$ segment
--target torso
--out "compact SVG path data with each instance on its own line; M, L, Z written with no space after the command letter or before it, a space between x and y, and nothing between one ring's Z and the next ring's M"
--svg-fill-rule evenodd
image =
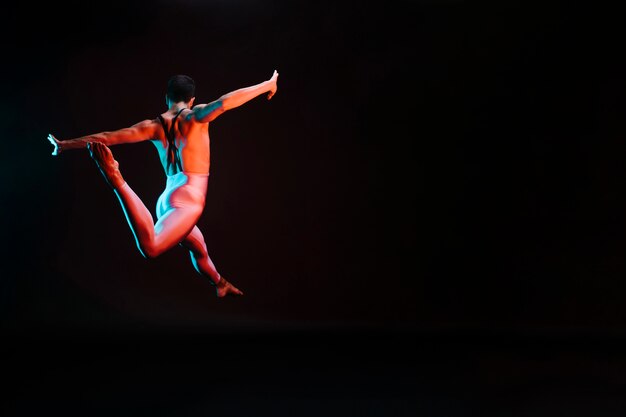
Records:
M178 149L182 166L184 172L205 174L209 174L210 162L210 141L208 131L208 123L199 123L191 116L192 110L186 109L181 112L176 121L176 128L174 129L175 139L175 143ZM168 173L167 161L168 141L163 128L156 129L155 139L151 140L157 149L160 160L167 176L177 173L178 169L172 165ZM171 111L161 114L166 124L165 128L169 130L176 112ZM155 123L161 124L159 120L155 118Z

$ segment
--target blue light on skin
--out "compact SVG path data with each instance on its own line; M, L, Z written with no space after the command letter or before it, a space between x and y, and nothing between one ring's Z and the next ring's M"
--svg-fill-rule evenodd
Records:
M130 227L132 233L135 239L136 244L141 254L144 258L148 259L148 256L144 252L141 247L138 237L132 224L131 221L130 217L126 210L126 208L120 194L119 194L118 190L114 189L115 194L119 200L124 213L126 219Z
M60 141L57 140L52 134L48 134L48 136L47 138L51 143L54 147L52 154L52 155L56 156L60 153L59 148L60 150Z

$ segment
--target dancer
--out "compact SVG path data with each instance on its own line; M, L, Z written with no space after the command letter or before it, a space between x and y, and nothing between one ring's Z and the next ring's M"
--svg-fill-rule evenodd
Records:
M208 124L224 112L239 106L266 92L270 100L277 91L278 72L274 71L270 79L255 85L235 90L207 104L193 105L195 98L195 81L187 75L175 75L168 80L165 100L168 110L154 119L142 121L128 128L89 135L73 139L60 141L51 134L47 138L54 147L52 155L56 156L67 150L87 148L96 165L118 198L140 252L146 258L153 258L179 244L189 250L192 263L197 272L208 278L215 287L217 297L244 294L218 273L208 254L203 235L196 224L204 210L210 163L210 145ZM156 225L150 212L124 179L108 146L149 140L155 145L166 175L166 187L158 199L156 208L157 220Z

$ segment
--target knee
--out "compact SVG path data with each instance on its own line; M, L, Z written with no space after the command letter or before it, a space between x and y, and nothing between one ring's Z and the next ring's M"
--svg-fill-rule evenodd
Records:
M153 245L146 244L139 246L139 249L142 255L145 259L153 259L159 256L159 255L163 252Z

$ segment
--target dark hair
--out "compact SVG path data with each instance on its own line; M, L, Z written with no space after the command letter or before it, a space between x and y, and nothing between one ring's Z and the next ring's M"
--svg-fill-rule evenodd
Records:
M193 97L195 96L195 84L194 80L190 77L186 75L174 75L168 80L167 87L167 95L170 100L174 102L178 102L182 101L187 102Z

